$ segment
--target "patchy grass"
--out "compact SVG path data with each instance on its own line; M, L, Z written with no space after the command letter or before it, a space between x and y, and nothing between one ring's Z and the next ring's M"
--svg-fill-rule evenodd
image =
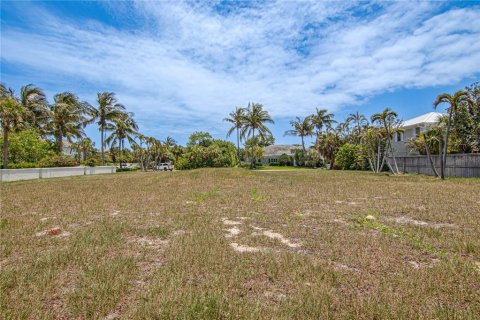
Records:
M256 170L265 171L273 170L274 171L281 171L279 170L286 171L305 170L311 170L311 168L287 166L260 166L256 168Z
M480 180L452 179L444 182L424 176L376 176L369 173L319 170L304 170L265 173L238 169L205 169L166 173L131 172L112 175L6 183L0 185L1 207L0 230L0 319L104 318L145 319L341 319L349 318L380 319L449 319L454 318L473 319L480 318Z

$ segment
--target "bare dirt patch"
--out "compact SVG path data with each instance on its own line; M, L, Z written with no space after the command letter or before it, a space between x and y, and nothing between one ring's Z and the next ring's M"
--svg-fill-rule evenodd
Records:
M456 224L442 223L428 222L426 221L416 220L406 216L401 216L399 217L389 218L385 218L388 220L393 221L399 224L421 226L436 228L457 228Z

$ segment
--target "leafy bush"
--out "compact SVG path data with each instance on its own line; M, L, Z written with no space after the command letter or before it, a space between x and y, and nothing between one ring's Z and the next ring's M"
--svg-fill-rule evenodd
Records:
M79 163L72 157L64 155L55 155L53 156L47 157L38 162L39 167L70 167L77 166Z
M186 152L180 157L176 163L176 168L180 170L185 169L192 169L206 167L232 167L236 166L238 162L237 159L235 146L230 142L214 139L210 139L208 146L204 146L205 142L203 139L201 143L188 146Z
M293 157L289 156L286 154L282 154L278 159L278 165L281 166L292 166L293 164Z
M134 167L130 168L118 168L117 167L116 172L124 172L137 171L140 169L137 167Z
M363 154L362 145L356 145L347 143L340 147L336 155L335 160L336 167L345 170L366 170L366 160Z
M9 162L16 163L35 163L43 158L54 154L54 147L51 142L43 139L40 135L37 130L30 129L20 131L11 133L9 137ZM0 152L3 152L3 139L1 139L0 148Z
M30 168L34 168L38 167L37 163L27 162L21 162L17 163L9 163L8 166L9 169L17 169Z

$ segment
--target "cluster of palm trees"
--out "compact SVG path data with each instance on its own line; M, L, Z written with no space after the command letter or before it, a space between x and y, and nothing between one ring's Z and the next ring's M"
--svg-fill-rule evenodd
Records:
M240 140L246 141L247 140L251 141L251 154L250 158L251 164L251 168L255 168L256 162L255 164L254 150L259 140L262 141L273 135L266 123L275 124L268 112L263 109L263 105L258 103L248 103L248 107L238 107L228 115L230 116L223 120L232 124L232 125L227 134L227 138L234 132L236 131L237 145L237 157L240 158Z
M101 134L101 151L102 165L105 165L105 146L118 144L120 152L125 145L125 140L134 143L134 137L138 135L138 126L133 117L133 113L127 112L125 106L119 103L113 92L103 92L97 94L97 107L92 106L86 102L81 100L74 94L70 92L57 93L52 104L48 103L45 93L39 88L31 84L22 87L18 97L13 90L1 83L0 88L0 119L3 136L3 167L8 168L8 139L11 132L27 128L36 128L44 138L53 137L55 141L58 152L62 152L65 139L73 144L74 139L81 139L85 137L84 129L89 124L96 122ZM92 143L90 139L83 145L83 149L87 149L86 144ZM76 141L77 144L82 145L81 141Z
M305 142L305 138L311 136L316 136L314 147L330 164L330 168L333 168L335 163L335 156L339 148L345 143L360 144L369 137L365 133L369 130L375 133L377 151L376 156L379 149L381 156L378 164L375 156L372 165L373 171L378 172L384 167L379 163L384 162L388 153L394 155L394 151L390 141L393 139L394 134L401 130L397 114L387 107L383 112L372 115L370 123L365 115L358 112L350 114L344 122L338 123L334 119L334 114L329 113L327 109L321 109L317 108L315 113L304 118L297 117L289 123L294 128L285 132L285 135L298 136L301 138L302 151L302 156L305 157L306 151ZM394 159L394 164L391 171L398 174L398 168Z

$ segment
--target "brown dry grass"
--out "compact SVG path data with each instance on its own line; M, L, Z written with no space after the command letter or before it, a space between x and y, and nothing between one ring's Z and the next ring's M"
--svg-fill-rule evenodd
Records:
M6 319L154 318L171 319L305 319L480 318L480 313L480 229L480 181L456 179L443 182L423 176L375 176L369 173L310 170L283 172L251 172L239 169L207 169L184 172L163 173L125 173L113 175L9 183L1 185L0 317ZM257 252L236 252L230 243L261 249ZM63 233L56 235L44 232L59 226ZM368 215L377 216L375 221L364 219ZM228 230L233 227L239 228L233 234Z

